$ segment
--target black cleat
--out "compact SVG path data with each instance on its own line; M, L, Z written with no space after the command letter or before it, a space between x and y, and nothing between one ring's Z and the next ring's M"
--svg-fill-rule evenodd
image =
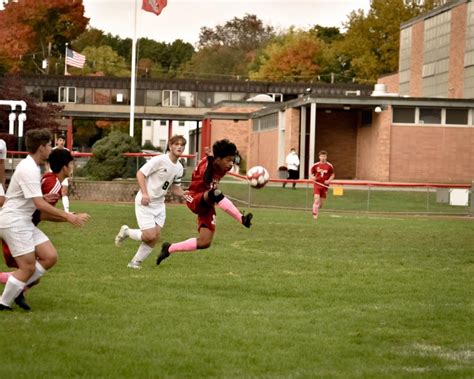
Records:
M31 309L31 308L27 303L23 293L22 291L15 299L14 302L21 308L26 311L32 310Z
M1 304L0 305L0 311L12 311L12 308L8 306Z
M156 262L157 265L161 265L159 264L170 255L169 250L169 246L170 248L171 244L167 242L164 242L162 245L161 253L159 255Z
M246 214L248 215L242 215L242 224L249 229L252 224L251 225L251 221L253 217L253 214L251 213Z

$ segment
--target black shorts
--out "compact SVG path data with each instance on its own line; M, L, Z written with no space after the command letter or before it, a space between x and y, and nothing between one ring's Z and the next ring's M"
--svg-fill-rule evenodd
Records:
M299 179L299 171L297 170L288 170L288 179L292 180L296 180Z

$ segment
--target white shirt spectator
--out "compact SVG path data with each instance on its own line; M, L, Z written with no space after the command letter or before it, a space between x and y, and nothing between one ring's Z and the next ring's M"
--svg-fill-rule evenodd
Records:
M295 151L289 151L291 152L287 155L286 160L287 169L290 170L298 170L298 165L299 167L300 162L299 158Z

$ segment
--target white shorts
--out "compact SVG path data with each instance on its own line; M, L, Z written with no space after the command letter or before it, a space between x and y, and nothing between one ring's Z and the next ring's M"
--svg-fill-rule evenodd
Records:
M160 203L148 206L144 206L138 203L135 203L135 211L137 222L140 228L140 230L144 230L153 228L157 225L162 228L164 226L166 218L166 208L164 203Z
M31 223L31 225L23 226L15 226L8 228L0 229L0 236L9 246L12 256L15 257L21 256L35 251L35 247L49 240L49 238L38 228Z

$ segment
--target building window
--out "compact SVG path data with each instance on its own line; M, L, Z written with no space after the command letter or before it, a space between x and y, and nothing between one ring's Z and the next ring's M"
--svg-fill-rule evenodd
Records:
M419 123L422 124L441 124L441 109L439 108L420 108L419 119Z
M76 88L74 87L59 87L59 102L62 103L75 103L76 101Z
M58 101L58 87L44 87L43 90L42 101L48 103L57 103Z
M160 120L160 126L167 126L168 122L167 124L167 120Z
M213 93L209 92L198 92L197 95L197 107L211 107L214 105L213 98Z
M393 107L393 123L408 123L412 124L415 123L415 109L414 107L408 108Z
M84 99L84 103L87 104L92 104L93 102L93 89L91 88L85 88Z
M186 126L185 125L185 121L179 121L179 124L178 125L182 127Z
M272 114L266 115L252 120L252 130L255 131L263 131L272 129L276 129L278 126L278 113L274 113Z
M162 93L162 106L179 106L179 91L175 90L163 90Z
M125 105L131 104L130 103L129 94L129 90L127 89L113 89L111 90L112 96L112 104Z
M361 121L361 126L371 126L372 122L372 111L370 111L364 110L363 112L362 110Z
M193 107L195 106L194 102L195 96L193 92L187 92L183 91L179 93L180 99L179 103L181 107Z
M101 89L98 88L94 89L94 104L111 104L111 93L110 89L103 88Z
M457 125L467 125L468 123L468 110L466 109L446 109L446 124Z

